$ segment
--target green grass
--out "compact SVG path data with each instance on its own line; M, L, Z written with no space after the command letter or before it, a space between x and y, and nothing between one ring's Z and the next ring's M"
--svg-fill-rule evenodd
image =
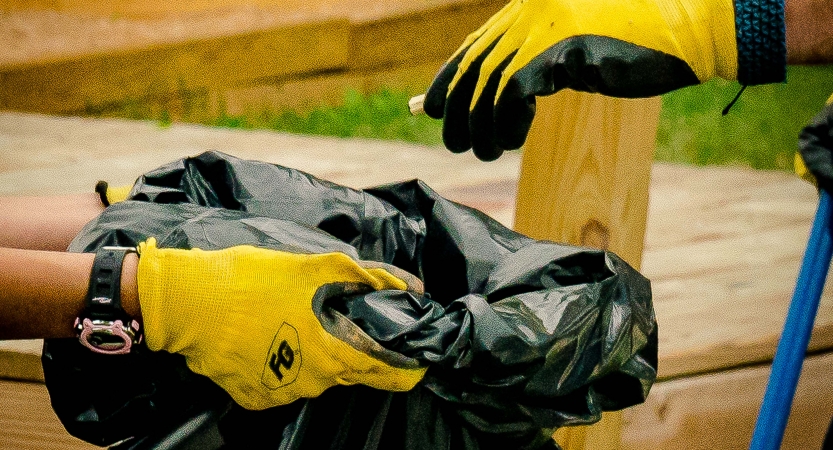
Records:
M656 160L698 165L740 165L758 169L792 170L793 156L797 148L797 138L801 129L820 109L833 91L833 66L791 67L788 72L788 82L784 84L749 87L725 117L720 113L740 89L737 83L719 80L669 93L663 97L663 108L658 132Z
M824 102L833 91L833 66L790 67L787 84L748 87L726 117L720 113L740 89L738 83L719 80L669 93L664 98L657 139L656 160L695 165L739 165L759 169L791 170L799 131L821 108ZM409 93L385 90L367 96L353 91L346 92L341 106L321 106L305 113L288 110L265 110L236 115L222 114L210 116L206 92L192 92L180 85L178 112L172 115L164 106L153 106L141 101L127 101L101 108L88 108L87 115L121 117L156 120L162 126L168 126L173 121L197 122L220 127L275 130L296 133L348 137L361 137L412 142L430 145L441 145L441 122L424 116L411 116L407 108Z
M790 67L787 84L748 87L726 117L720 114L741 88L737 83L719 80L669 93L664 98L657 139L656 160L695 165L739 165L759 169L791 170L798 134L803 126L817 113L833 90L833 66ZM276 112L266 111L236 116L221 115L212 125L236 128L263 128L296 133L348 137L365 137L437 145L441 143L441 123L424 116L412 117L407 110L408 93L383 91L367 96L351 91L346 93L342 106L323 106L304 114L288 111Z
M354 91L349 91L345 94L343 104L339 106L322 106L304 114L291 111L274 112L269 110L241 115L231 115L223 114L212 123L217 126L235 128L262 128L295 133L347 137L359 137L406 141L432 145L441 144L441 123L424 115L412 116L408 109L408 101L410 97L406 92L382 91L366 96Z

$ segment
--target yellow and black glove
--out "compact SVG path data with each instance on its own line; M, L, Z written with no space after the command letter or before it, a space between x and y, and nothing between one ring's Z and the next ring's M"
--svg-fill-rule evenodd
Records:
M833 96L831 96L822 110L802 130L799 137L799 151L795 156L795 171L800 177L833 194Z
M133 186L133 184L115 187L110 186L106 181L100 181L95 185L95 190L98 194L101 202L105 207L126 200Z
M410 274L387 264L357 261L342 253L302 254L243 246L216 251L160 249L152 238L139 246L138 287L147 344L150 350L183 354L190 370L208 377L228 392L237 403L248 409L258 410L289 403L304 397L315 397L331 386L361 384L388 391L407 391L422 379L426 369L415 360L383 348L353 323L323 305L331 298L388 289L422 292L421 282Z
M554 93L564 88L628 98L653 96L718 77L738 80L744 86L783 81L785 77L786 53L782 0L729 0L513 0L468 38L436 76L425 97L424 110L432 118L443 118L443 140L448 149L457 153L471 149L482 160L495 160L505 150L520 148L525 140L535 112L535 97Z

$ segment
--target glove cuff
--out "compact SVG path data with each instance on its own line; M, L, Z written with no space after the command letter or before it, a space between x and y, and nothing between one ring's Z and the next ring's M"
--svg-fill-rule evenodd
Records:
M786 79L786 48L784 6L784 0L734 0L738 57L738 70L737 79L741 85L755 85L782 82Z

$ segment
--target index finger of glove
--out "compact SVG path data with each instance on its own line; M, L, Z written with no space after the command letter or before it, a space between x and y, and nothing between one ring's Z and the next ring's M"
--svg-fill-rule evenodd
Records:
M449 85L457 73L460 62L466 54L465 49L442 66L439 72L433 80L427 91L424 99L423 108L424 112L430 117L435 119L439 119L443 118L446 100Z
M498 38L497 43L485 59L481 67L478 81L473 95L469 120L472 147L475 154L480 160L491 161L500 157L504 150L496 139L496 128L494 108L498 86L506 67L511 63L518 48L524 41L524 32L518 32L519 25L503 24L509 31Z
M486 84L477 97L470 113L469 122L471 137L472 149L477 158L483 161L493 161L500 157L504 150L496 142L495 135L494 108L495 94L500 78L500 73L512 57L511 55L491 73ZM485 75L481 73L481 77Z
M442 134L443 142L447 149L457 153L466 151L471 148L471 136L469 126L469 114L473 95L478 79L481 65L494 44L493 44L471 61L465 69L461 66L448 95L445 104Z
M517 9L523 4L519 3L517 7L509 10L487 30L482 35L466 52L459 64L458 71L450 83L444 112L443 141L447 148L454 152L464 152L473 146L472 138L478 143L478 158L482 155L492 159L500 155L492 156L496 149L488 143L492 136L491 126L481 129L471 129L470 113L474 108L486 82L496 70L496 65L501 63L505 57L504 53L511 53L515 42L522 42L522 38L507 38L504 34L514 23L517 17ZM501 55L491 55L497 47L501 49ZM496 60L496 63L484 67L484 62Z
M566 87L567 74L562 72L559 67L554 67L549 70L524 70L519 73L518 53L503 71L501 79L496 89L494 110L495 134L496 145L508 150L518 149L524 144L536 112L536 93L543 92L551 93ZM522 65L519 69L529 69Z
M433 80L426 93L423 106L425 114L432 118L439 119L443 117L446 98L448 94L448 88L457 73L460 63L465 56L470 46L492 27L494 23L500 20L507 14L514 11L519 0L513 0L486 21L479 29L474 32L469 34L461 45L441 68Z

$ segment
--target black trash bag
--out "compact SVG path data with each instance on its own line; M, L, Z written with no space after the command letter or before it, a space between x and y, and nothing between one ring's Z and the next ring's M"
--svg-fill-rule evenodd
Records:
M308 252L341 251L357 258L391 263L416 275L425 282L425 297L395 290L343 297L324 305L334 314L343 314L386 348L420 360L430 368L414 390L402 393L383 392L363 386L334 386L319 397L261 411L248 411L233 403L227 394L205 377L190 372L181 356L150 351L142 345L131 355L107 356L90 353L74 339L46 340L43 353L44 374L54 410L71 435L101 446L123 441L118 448L209 448L209 444L226 448L305 448L410 449L558 448L550 436L557 427L596 422L603 410L616 410L643 402L656 377L657 329L648 281L613 253L530 239L506 228L479 211L444 199L418 180L361 190L346 188L286 167L238 159L218 152L209 152L155 169L137 180L126 201L111 206L83 229L70 245L70 252L92 252L104 245L133 246L153 235L161 247L216 249L242 244Z

